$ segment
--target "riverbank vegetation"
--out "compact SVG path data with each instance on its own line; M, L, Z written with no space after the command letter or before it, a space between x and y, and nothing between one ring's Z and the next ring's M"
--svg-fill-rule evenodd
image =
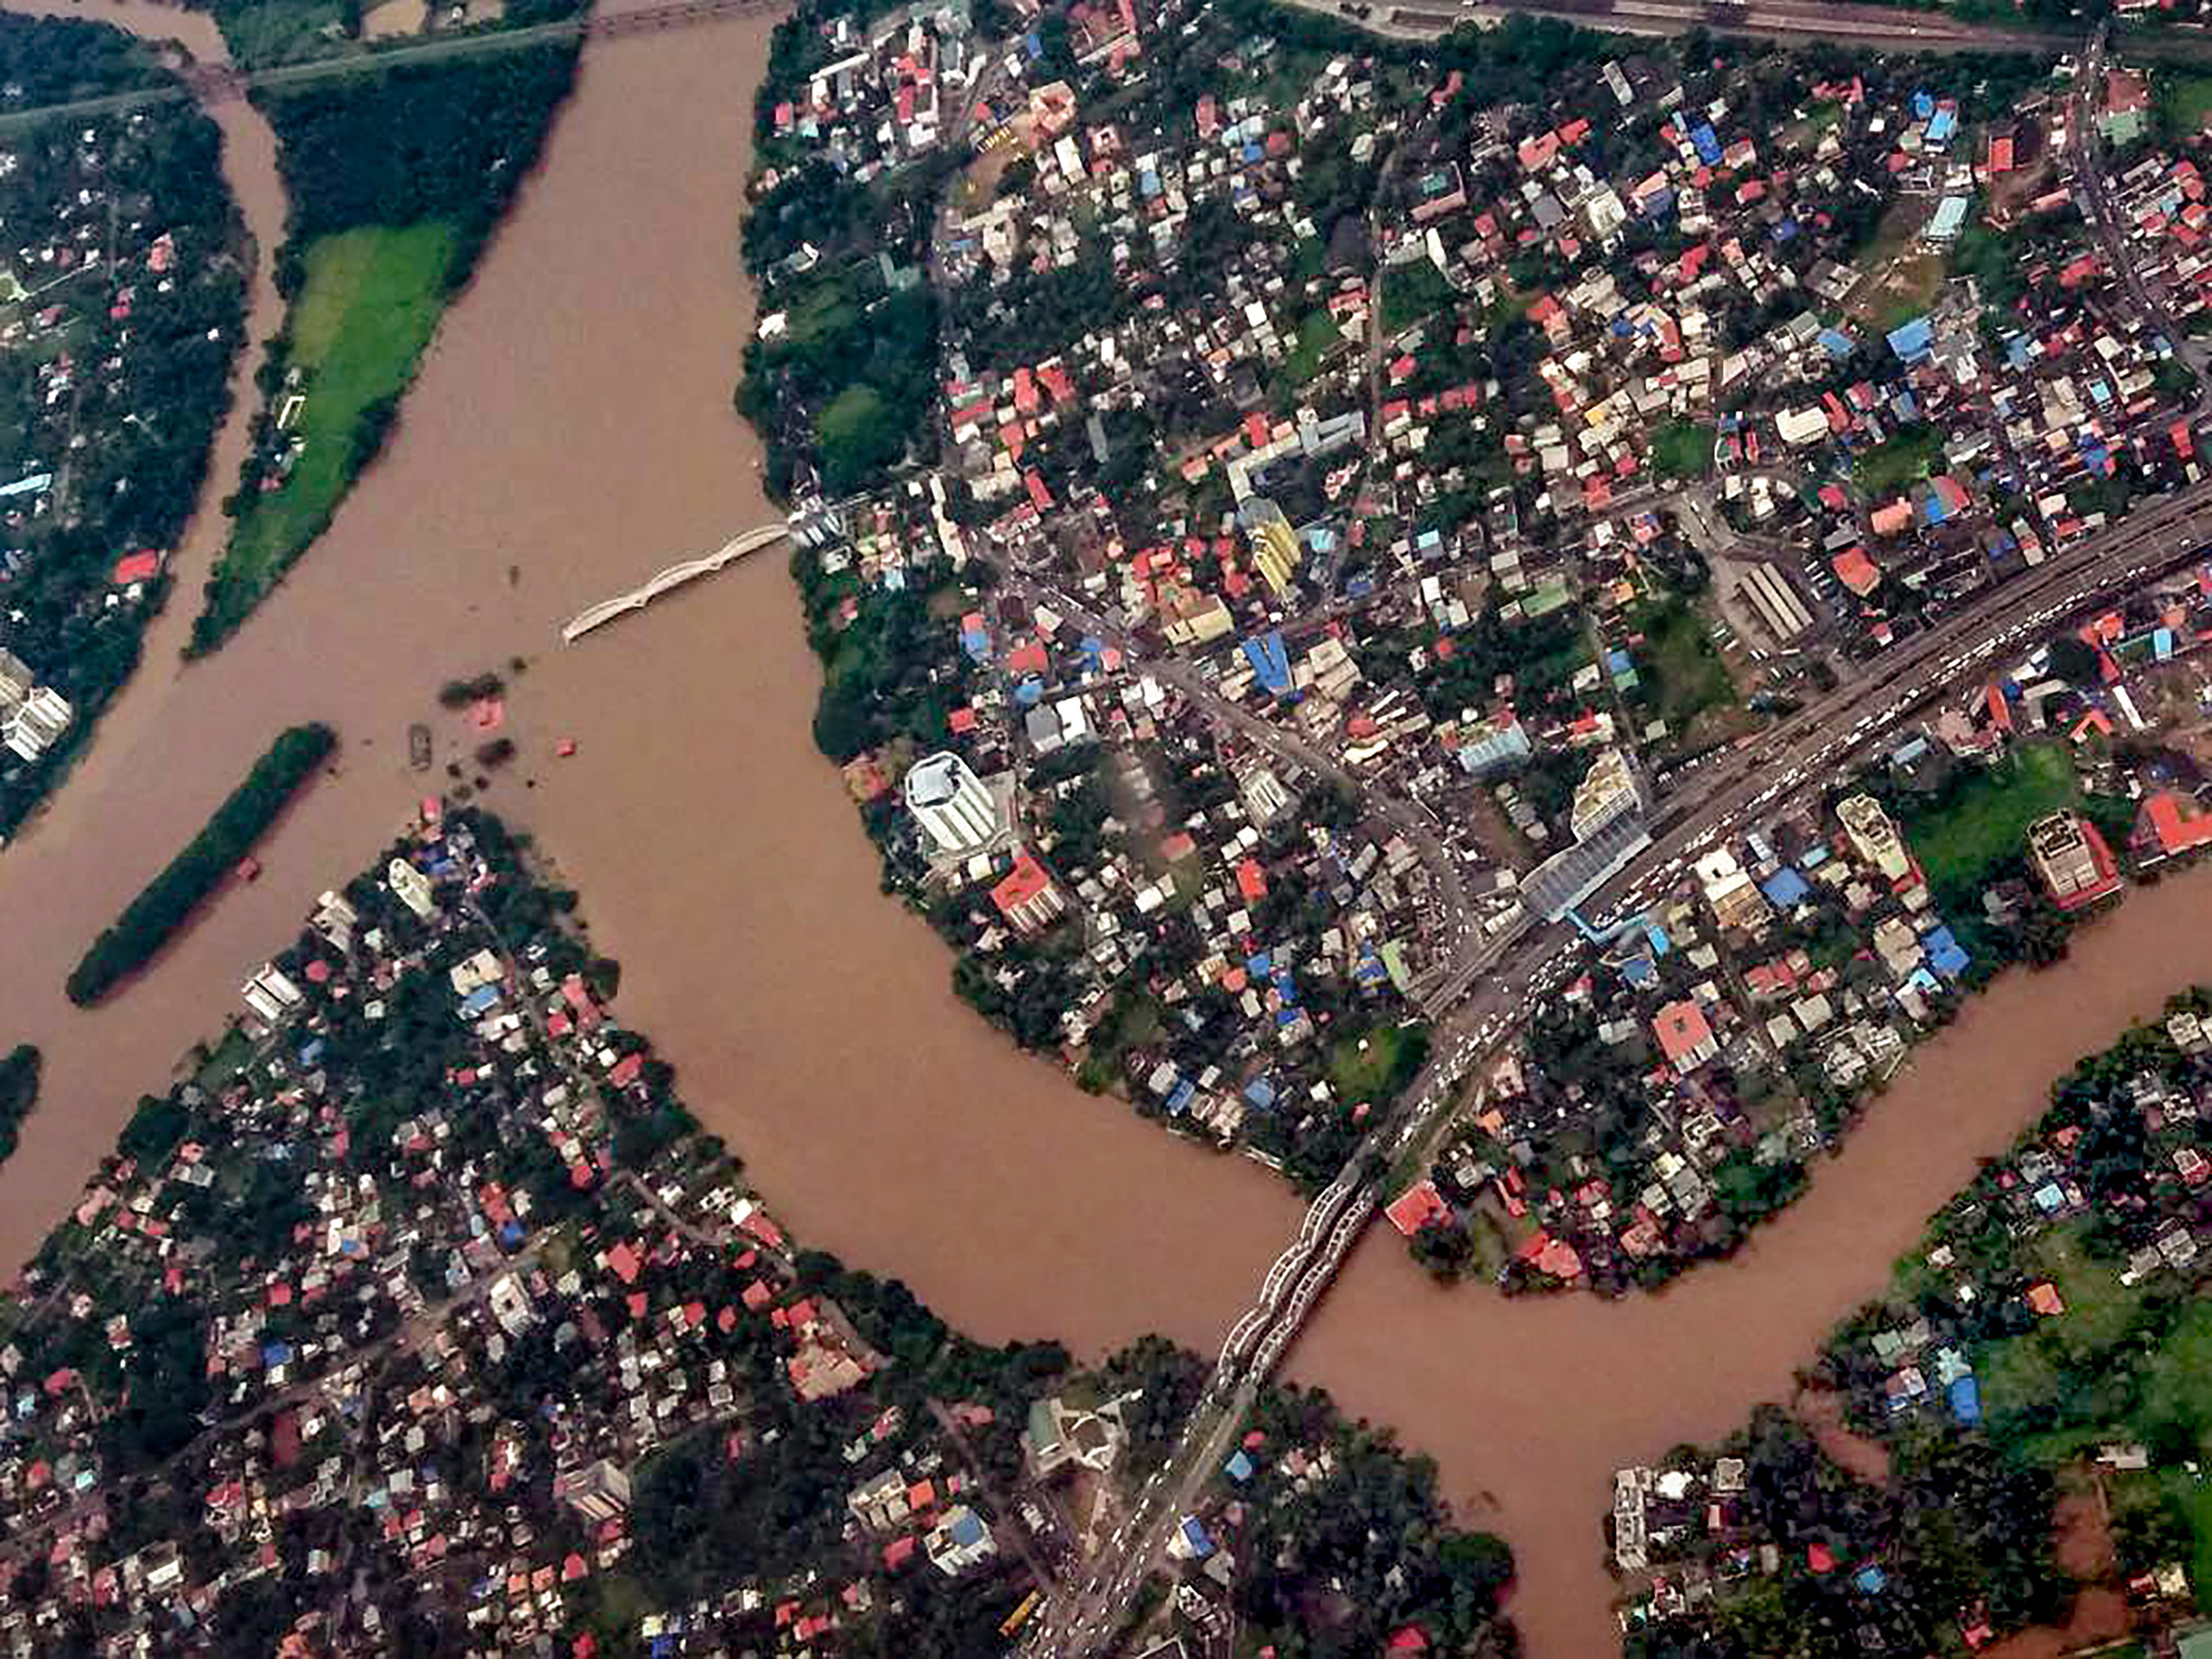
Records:
M16 344L0 358L0 450L17 516L8 534L5 648L71 705L70 722L35 760L0 754L0 836L13 832L64 776L138 660L143 629L167 593L162 556L178 547L198 503L215 434L228 406L230 371L241 338L246 290L243 229L219 167L221 134L179 92L179 101L118 116L47 122L10 135L0 207L15 249L77 247L98 228L102 258L22 265L0 281ZM162 78L145 49L107 25L0 15L0 79L33 100L109 92ZM100 373L70 376L70 363L103 365ZM143 279L149 265L167 272L159 282Z
M194 624L193 646L208 649L234 631L299 555L325 532L352 480L380 448L442 310L444 278L455 235L445 222L430 221L398 228L366 226L321 237L306 250L304 279L289 315L276 419L270 422L271 444L258 445L241 478L232 536L208 589L205 610Z
M94 1005L119 981L153 957L200 903L232 872L308 777L336 748L336 734L327 725L308 724L284 730L199 834L133 899L115 924L102 931L68 978L65 988L71 1000L82 1007Z
M583 9L584 0L447 0L447 3L416 9L419 23L404 19L393 29L375 15L394 0L193 0L212 12L234 62L252 70L369 52L405 43L409 35L434 34L441 41L532 27L571 16Z
M236 493L225 504L235 520L228 544L207 584L188 651L196 655L219 647L331 522L354 481L381 451L445 307L466 283L492 232L538 155L555 111L573 84L577 45L564 40L456 62L416 64L299 91L256 94L276 132L289 203L287 242L276 258L276 282L291 303L285 325L256 376L264 401Z
M12 1157L19 1140L21 1127L36 1103L40 1081L41 1057L37 1048L21 1043L0 1058L0 1164Z
M1653 1561L1662 1577L1712 1570L1763 1538L1779 1546L1779 1560L1723 1592L1704 1613L1638 1616L1631 1655L1759 1655L1774 1632L1812 1632L1808 1656L1853 1653L1856 1626L1871 1615L1924 1650L1979 1623L1994 1633L2059 1620L2084 1584L2126 1606L2117 1626L2151 1637L2212 1599L2212 1502L2200 1466L2212 1449L2212 1401L2203 1384L2212 1359L2212 1301L2197 1270L2206 1127L2194 1103L2212 1092L2212 1061L2198 1027L2212 1009L2212 991L2199 987L2168 1001L2162 1023L2139 1024L2052 1085L2049 1110L1934 1217L1918 1248L1895 1267L1887 1291L1844 1319L1805 1376L1821 1400L1838 1405L1853 1442L1848 1473L1798 1424L1771 1406L1713 1455L1686 1448L1665 1461L1689 1479L1679 1501L1698 1506L1718 1455L1746 1458L1749 1474L1723 1538L1692 1523ZM2054 1549L2054 1539L2087 1516L2102 1548Z
M174 82L150 46L124 31L104 23L0 13L0 79L14 90L9 102L25 107L99 97Z

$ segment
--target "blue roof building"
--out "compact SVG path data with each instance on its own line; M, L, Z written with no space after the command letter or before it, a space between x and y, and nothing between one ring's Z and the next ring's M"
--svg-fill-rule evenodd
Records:
M1254 1471L1254 1466L1245 1452L1240 1449L1234 1452L1224 1465L1224 1472L1231 1480L1241 1484L1249 1480Z
M1969 956L1960 945L1948 926L1936 927L1925 937L1923 943L1929 967L1944 980L1956 980L1971 963Z
M1901 325L1889 331L1886 337L1889 347L1900 361L1910 363L1928 356L1932 349L1932 320L1924 315Z
M1977 1379L1970 1375L1955 1379L1948 1387L1948 1398L1951 1411L1958 1422L1967 1426L1978 1425L1983 1419Z
M1456 757L1463 770L1479 779L1531 757L1534 750L1527 733L1517 720L1510 720L1502 725L1492 723L1481 728L1482 735L1470 739L1464 733Z
M1761 891L1778 909L1790 909L1803 901L1809 892L1809 885L1796 869L1784 866L1761 884Z
M1242 641L1242 649L1257 679L1267 690L1278 696L1289 695L1292 684L1286 648L1279 629L1257 638L1249 637Z

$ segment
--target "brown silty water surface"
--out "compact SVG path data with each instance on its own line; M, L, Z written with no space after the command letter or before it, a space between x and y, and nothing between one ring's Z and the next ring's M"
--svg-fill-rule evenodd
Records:
M1263 1170L1182 1145L1012 1050L951 997L943 947L878 889L877 861L807 727L818 678L780 552L759 556L564 649L557 627L578 610L773 516L729 396L752 307L738 271L735 229L766 21L735 21L593 46L540 170L434 343L391 447L283 588L219 656L180 670L174 655L222 520L204 514L147 664L53 810L0 860L0 1042L35 1041L47 1055L43 1102L0 1178L0 1259L21 1260L61 1212L144 1090L156 1087L314 900L375 854L427 784L406 765L406 724L431 720L444 761L476 738L433 705L439 684L524 656L507 727L522 750L488 800L532 831L581 893L598 946L625 964L620 1010L676 1063L692 1107L741 1154L773 1206L811 1243L910 1283L947 1317L987 1340L1052 1334L1092 1352L1155 1328L1211 1352L1296 1224L1297 1206ZM1480 1289L1437 1290L1383 1231L1360 1247L1287 1368L1436 1457L1461 1516L1505 1535L1522 1565L1514 1609L1537 1659L1589 1659L1614 1651L1601 1527L1613 1468L1735 1427L1758 1399L1782 1399L1830 1326L1883 1279L1932 1210L2037 1111L2051 1077L2191 978L2212 979L2212 878L2187 876L2136 898L2052 975L2009 979L1926 1048L1804 1200L1740 1257L1661 1296L1610 1306L1585 1297L1507 1303ZM194 831L283 723L333 721L345 738L338 773L312 784L262 851L263 879L228 890L149 971L93 1013L70 1008L59 983L88 939ZM266 247L282 221L265 125L237 103L223 107L230 169ZM100 12L157 33L203 21L161 7ZM240 434L233 422L213 493L230 488Z

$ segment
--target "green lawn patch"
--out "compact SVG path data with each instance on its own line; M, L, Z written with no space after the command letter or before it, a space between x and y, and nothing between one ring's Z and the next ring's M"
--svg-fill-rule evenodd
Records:
M1972 895L2001 864L2021 854L2027 826L2038 818L2077 802L2081 792L2069 757L2059 745L2044 743L2023 745L1999 764L1965 780L1939 808L1907 818L1903 829L1937 897Z
M1387 269L1382 275L1383 327L1385 331L1394 335L1451 302L1456 296L1455 289L1432 262L1424 258Z
M2189 138L2200 132L2212 118L2212 76L2161 72L2157 81L2159 122L2166 135L2173 139Z
M238 514L229 542L208 586L204 609L194 624L193 649L209 650L229 635L329 524L339 502L380 445L398 398L413 377L446 302L454 234L441 221L396 228L368 226L319 238L305 251L305 282L290 313L288 368L299 369L304 401L289 430L305 442L288 478L270 490L257 490Z
M1677 421L1661 429L1653 439L1651 455L1653 467L1662 477L1680 478L1702 477L1711 470L1716 429L1711 424Z
M1340 1099L1351 1105L1367 1101L1378 1105L1395 1097L1425 1061L1428 1048L1427 1027L1413 1024L1374 1027L1356 1038L1346 1037L1333 1047L1328 1064L1328 1078Z
M1680 732L1705 709L1729 705L1736 699L1736 687L1700 618L1687 604L1674 600L1649 609L1638 620L1645 641L1638 655L1641 690L1656 717L1667 720L1671 730Z
M816 422L816 437L826 479L833 489L855 488L872 470L895 461L905 450L908 428L906 416L896 410L873 386L857 384L846 386L823 408Z
M1923 425L1908 429L1855 459L1852 470L1853 480L1869 500L1886 499L1905 486L1930 474L1941 463L1943 440L1942 432L1933 425Z
M2142 1291L2122 1285L2113 1266L2088 1254L2077 1229L2067 1228L2052 1231L2038 1241L2033 1255L2064 1298L2068 1311L2051 1325L2075 1358L2084 1358L2100 1354L2119 1342L2135 1325L2142 1311Z
M1318 374L1328 354L1345 339L1334 317L1324 307L1308 314L1300 325L1296 345L1286 359L1282 370L1283 378L1293 386L1304 386Z

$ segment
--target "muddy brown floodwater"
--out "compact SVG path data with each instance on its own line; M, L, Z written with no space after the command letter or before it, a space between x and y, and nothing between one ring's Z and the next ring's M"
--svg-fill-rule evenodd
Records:
M556 629L575 610L770 516L730 392L751 308L737 268L735 226L766 21L731 21L593 46L541 168L436 339L391 446L294 575L219 656L183 670L173 657L219 520L198 527L148 663L52 811L0 860L0 1042L35 1041L47 1055L45 1094L0 1182L0 1260L21 1260L59 1213L145 1089L156 1088L323 890L364 865L405 817L424 781L407 769L406 724L433 720L444 760L471 741L432 701L441 681L528 657L509 705L520 757L490 791L489 804L534 831L581 892L599 946L624 963L622 1009L678 1066L694 1109L740 1152L772 1203L809 1241L909 1281L947 1317L986 1339L1054 1334L1089 1352L1154 1328L1211 1351L1296 1221L1292 1200L1255 1165L1195 1151L1017 1054L952 998L941 945L878 890L876 860L807 728L817 678L780 556L754 560L564 649ZM1289 1368L1437 1457L1455 1504L1510 1540L1523 1568L1514 1609L1537 1659L1594 1659L1613 1650L1600 1525L1614 1466L1731 1429L1758 1399L1781 1399L1831 1323L1879 1285L1930 1212L2036 1110L2051 1076L2190 978L2212 979L2212 874L2172 879L2096 928L2059 973L2007 981L1928 1048L1803 1201L1740 1257L1654 1299L1504 1302L1480 1289L1441 1291L1380 1231L1358 1249ZM191 835L283 723L332 720L345 738L337 774L313 783L262 852L263 879L228 891L141 977L94 1013L71 1009L60 981L89 938ZM222 111L234 179L269 245L282 218L265 126L237 104ZM167 9L60 6L162 33L203 21Z

